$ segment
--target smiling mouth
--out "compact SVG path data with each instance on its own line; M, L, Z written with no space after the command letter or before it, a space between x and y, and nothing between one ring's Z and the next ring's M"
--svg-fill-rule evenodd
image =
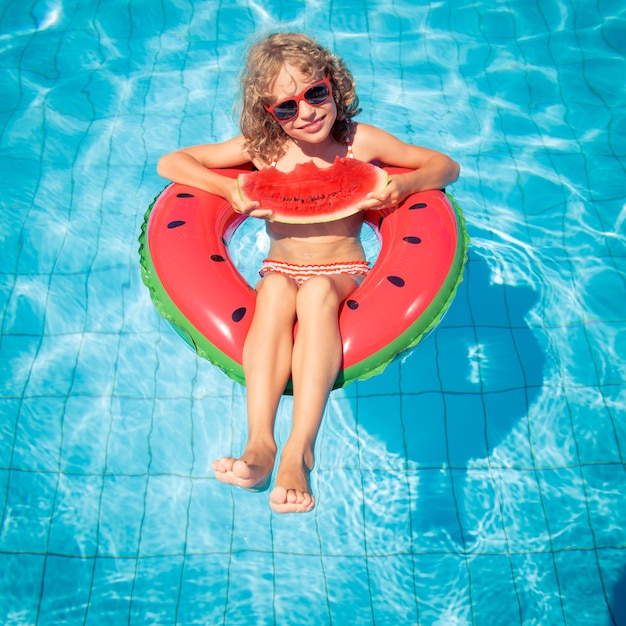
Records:
M317 125L324 120L326 116L322 116L322 117L315 119L315 120L304 125L299 128L301 130L306 130L311 127L313 127Z

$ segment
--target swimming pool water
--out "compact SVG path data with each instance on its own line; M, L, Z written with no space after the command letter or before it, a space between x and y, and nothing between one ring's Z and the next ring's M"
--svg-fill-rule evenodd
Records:
M626 11L618 0L568 0L447 3L240 0L196 2L5 0L0 2L0 169L3 226L0 233L0 621L4 624L488 624L626 624L626 297L625 88ZM462 177L450 189L464 209L472 241L465 280L440 327L407 357L392 363L382 375L332 394L317 444L313 486L319 504L310 515L280 517L269 512L266 494L254 495L217 485L210 468L212 458L240 450L244 439L244 390L189 351L155 311L140 280L136 241L145 209L164 184L154 171L159 154L180 146L224 139L237 132L232 106L242 54L249 35L277 27L309 31L343 56L355 73L365 121L375 123L408 140L448 152L462 165ZM291 400L286 398L276 421L279 444L288 434ZM240 244L257 245L254 234Z

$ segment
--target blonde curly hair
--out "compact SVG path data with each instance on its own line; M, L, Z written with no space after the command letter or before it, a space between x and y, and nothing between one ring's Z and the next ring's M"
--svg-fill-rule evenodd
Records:
M273 33L253 44L248 51L247 62L241 77L241 92L242 110L240 118L240 128L245 141L245 148L252 158L267 163L284 154L287 136L280 125L264 107L271 99L270 86L284 64L288 63L313 80L317 75L330 73L333 97L337 108L337 117L332 130L333 138L342 143L349 136L351 119L360 112L353 76L342 60L306 35L293 32Z

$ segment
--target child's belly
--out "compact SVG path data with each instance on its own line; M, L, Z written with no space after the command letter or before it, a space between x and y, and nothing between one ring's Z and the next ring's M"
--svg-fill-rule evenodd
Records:
M342 261L360 260L365 258L363 249L360 239L360 234L362 223L362 213L340 220L319 224L293 225L267 222L267 231L271 242L268 258L290 263L303 264L318 264Z

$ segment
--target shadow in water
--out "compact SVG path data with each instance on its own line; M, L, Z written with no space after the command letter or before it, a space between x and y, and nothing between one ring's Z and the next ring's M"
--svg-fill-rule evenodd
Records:
M464 279L449 310L438 327L407 356L402 355L377 377L357 384L362 409L368 402L367 397L388 396L385 401L389 407L391 398L397 398L407 434L407 450L394 450L422 467L464 466L469 459L485 457L508 434L515 423L528 413L528 409L542 387L545 354L525 319L538 299L536 292L527 287L514 287L491 283L488 264L475 254L470 253ZM359 426L384 441L388 438L389 420L381 420L378 412L364 410L359 412ZM412 438L422 439L421 445L412 445ZM441 440L442 431L448 436L446 441Z
M611 606L611 611L612 615L609 619L608 623L611 626L626 626L626 570L624 570L620 578L614 586L612 592L610 600Z
M516 287L492 283L490 269L482 258L470 252L463 282L448 312L438 327L409 356L392 363L380 376L357 384L358 399L350 399L361 437L368 435L380 442L389 454L407 460L409 469L432 470L427 479L419 482L420 507L427 507L428 516L421 517L421 534L437 528L462 544L458 516L463 503L460 492L470 463L488 458L527 413L542 387L545 355L535 335L526 322L527 315L538 300L536 292L526 286ZM515 450L517 463L531 463L529 449L527 459L523 451Z

